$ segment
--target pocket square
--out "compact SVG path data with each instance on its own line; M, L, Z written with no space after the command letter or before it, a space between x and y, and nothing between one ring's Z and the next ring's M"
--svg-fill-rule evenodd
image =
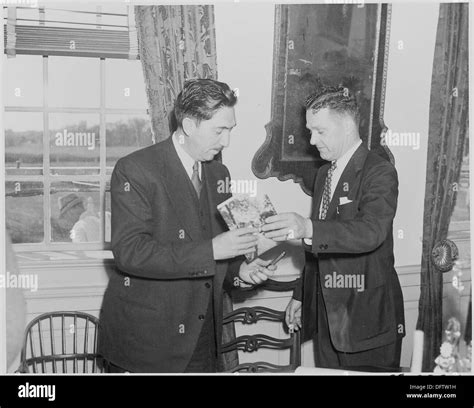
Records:
M339 197L339 205L342 205L347 204L352 202L352 200L350 200L346 197Z

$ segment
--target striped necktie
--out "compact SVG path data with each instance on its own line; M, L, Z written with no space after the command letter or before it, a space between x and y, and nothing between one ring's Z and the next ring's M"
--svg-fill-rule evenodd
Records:
M196 161L193 166L193 171L191 179L191 181L196 191L198 197L200 197L200 193L202 188L202 184L200 179L199 176L199 163L200 162Z
M332 176L337 166L336 165L336 161L333 161L328 171L324 187L322 201L322 207L320 217L321 220L324 220L326 217L328 209L330 204L331 198L331 190Z

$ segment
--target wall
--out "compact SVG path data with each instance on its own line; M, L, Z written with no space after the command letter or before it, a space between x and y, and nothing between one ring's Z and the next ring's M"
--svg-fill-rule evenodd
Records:
M420 149L413 149L413 146L390 146L394 156L399 178L399 195L397 215L394 221L394 247L396 264L404 294L407 336L404 341L402 351L402 365L409 366L413 341L413 333L418 315L418 308L423 226L423 216L426 172L427 146L431 79L439 6L439 4L393 4L386 94L385 123L394 132L412 132L420 134Z

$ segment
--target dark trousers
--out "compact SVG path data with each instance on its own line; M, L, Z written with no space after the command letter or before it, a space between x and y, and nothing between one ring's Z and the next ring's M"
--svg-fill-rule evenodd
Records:
M217 370L217 358L216 335L214 320L214 312L212 290L212 286L211 287L211 296L209 296L209 300L208 309L204 321L196 346L189 362L184 372L187 373L215 373ZM211 285L212 285L212 281L210 281Z
M214 321L214 317L213 296L211 295L209 298L208 310L205 316L202 328L196 346L189 362L184 371L186 373L215 373L217 370L217 358L216 335ZM125 373L130 371L118 366L104 359L104 373ZM211 294L212 294L212 285L211 287Z
M375 372L395 372L400 371L400 362L402 339L401 336L393 343L372 349L359 352L348 353L337 351L334 347L331 341L326 309L320 285L320 280L317 276L317 298L318 305L317 320L317 333L314 338L314 355L316 367Z
M125 369L114 364L107 360L104 360L103 362L104 372L107 373L125 373L129 372L129 371Z

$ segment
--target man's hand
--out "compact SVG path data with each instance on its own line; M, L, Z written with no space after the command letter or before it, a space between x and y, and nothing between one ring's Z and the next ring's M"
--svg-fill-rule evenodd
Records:
M313 228L311 220L296 213L283 213L266 218L265 223L262 228L265 237L272 239L275 241L284 241L293 239L312 238L312 230Z
M245 228L241 228L225 232L218 235L212 239L212 243L214 258L214 260L219 260L231 258L248 253L253 252L258 241L257 233L258 233L257 229L250 227Z
M285 320L287 325L290 330L290 332L297 331L302 327L301 320L301 310L302 302L299 301L292 298L289 303L286 309L285 314Z
M240 267L239 274L240 279L249 284L253 285L257 285L262 283L272 276L277 268L277 265L269 265L271 262L271 260L265 261L257 257L255 260L248 264L245 262L242 263Z

